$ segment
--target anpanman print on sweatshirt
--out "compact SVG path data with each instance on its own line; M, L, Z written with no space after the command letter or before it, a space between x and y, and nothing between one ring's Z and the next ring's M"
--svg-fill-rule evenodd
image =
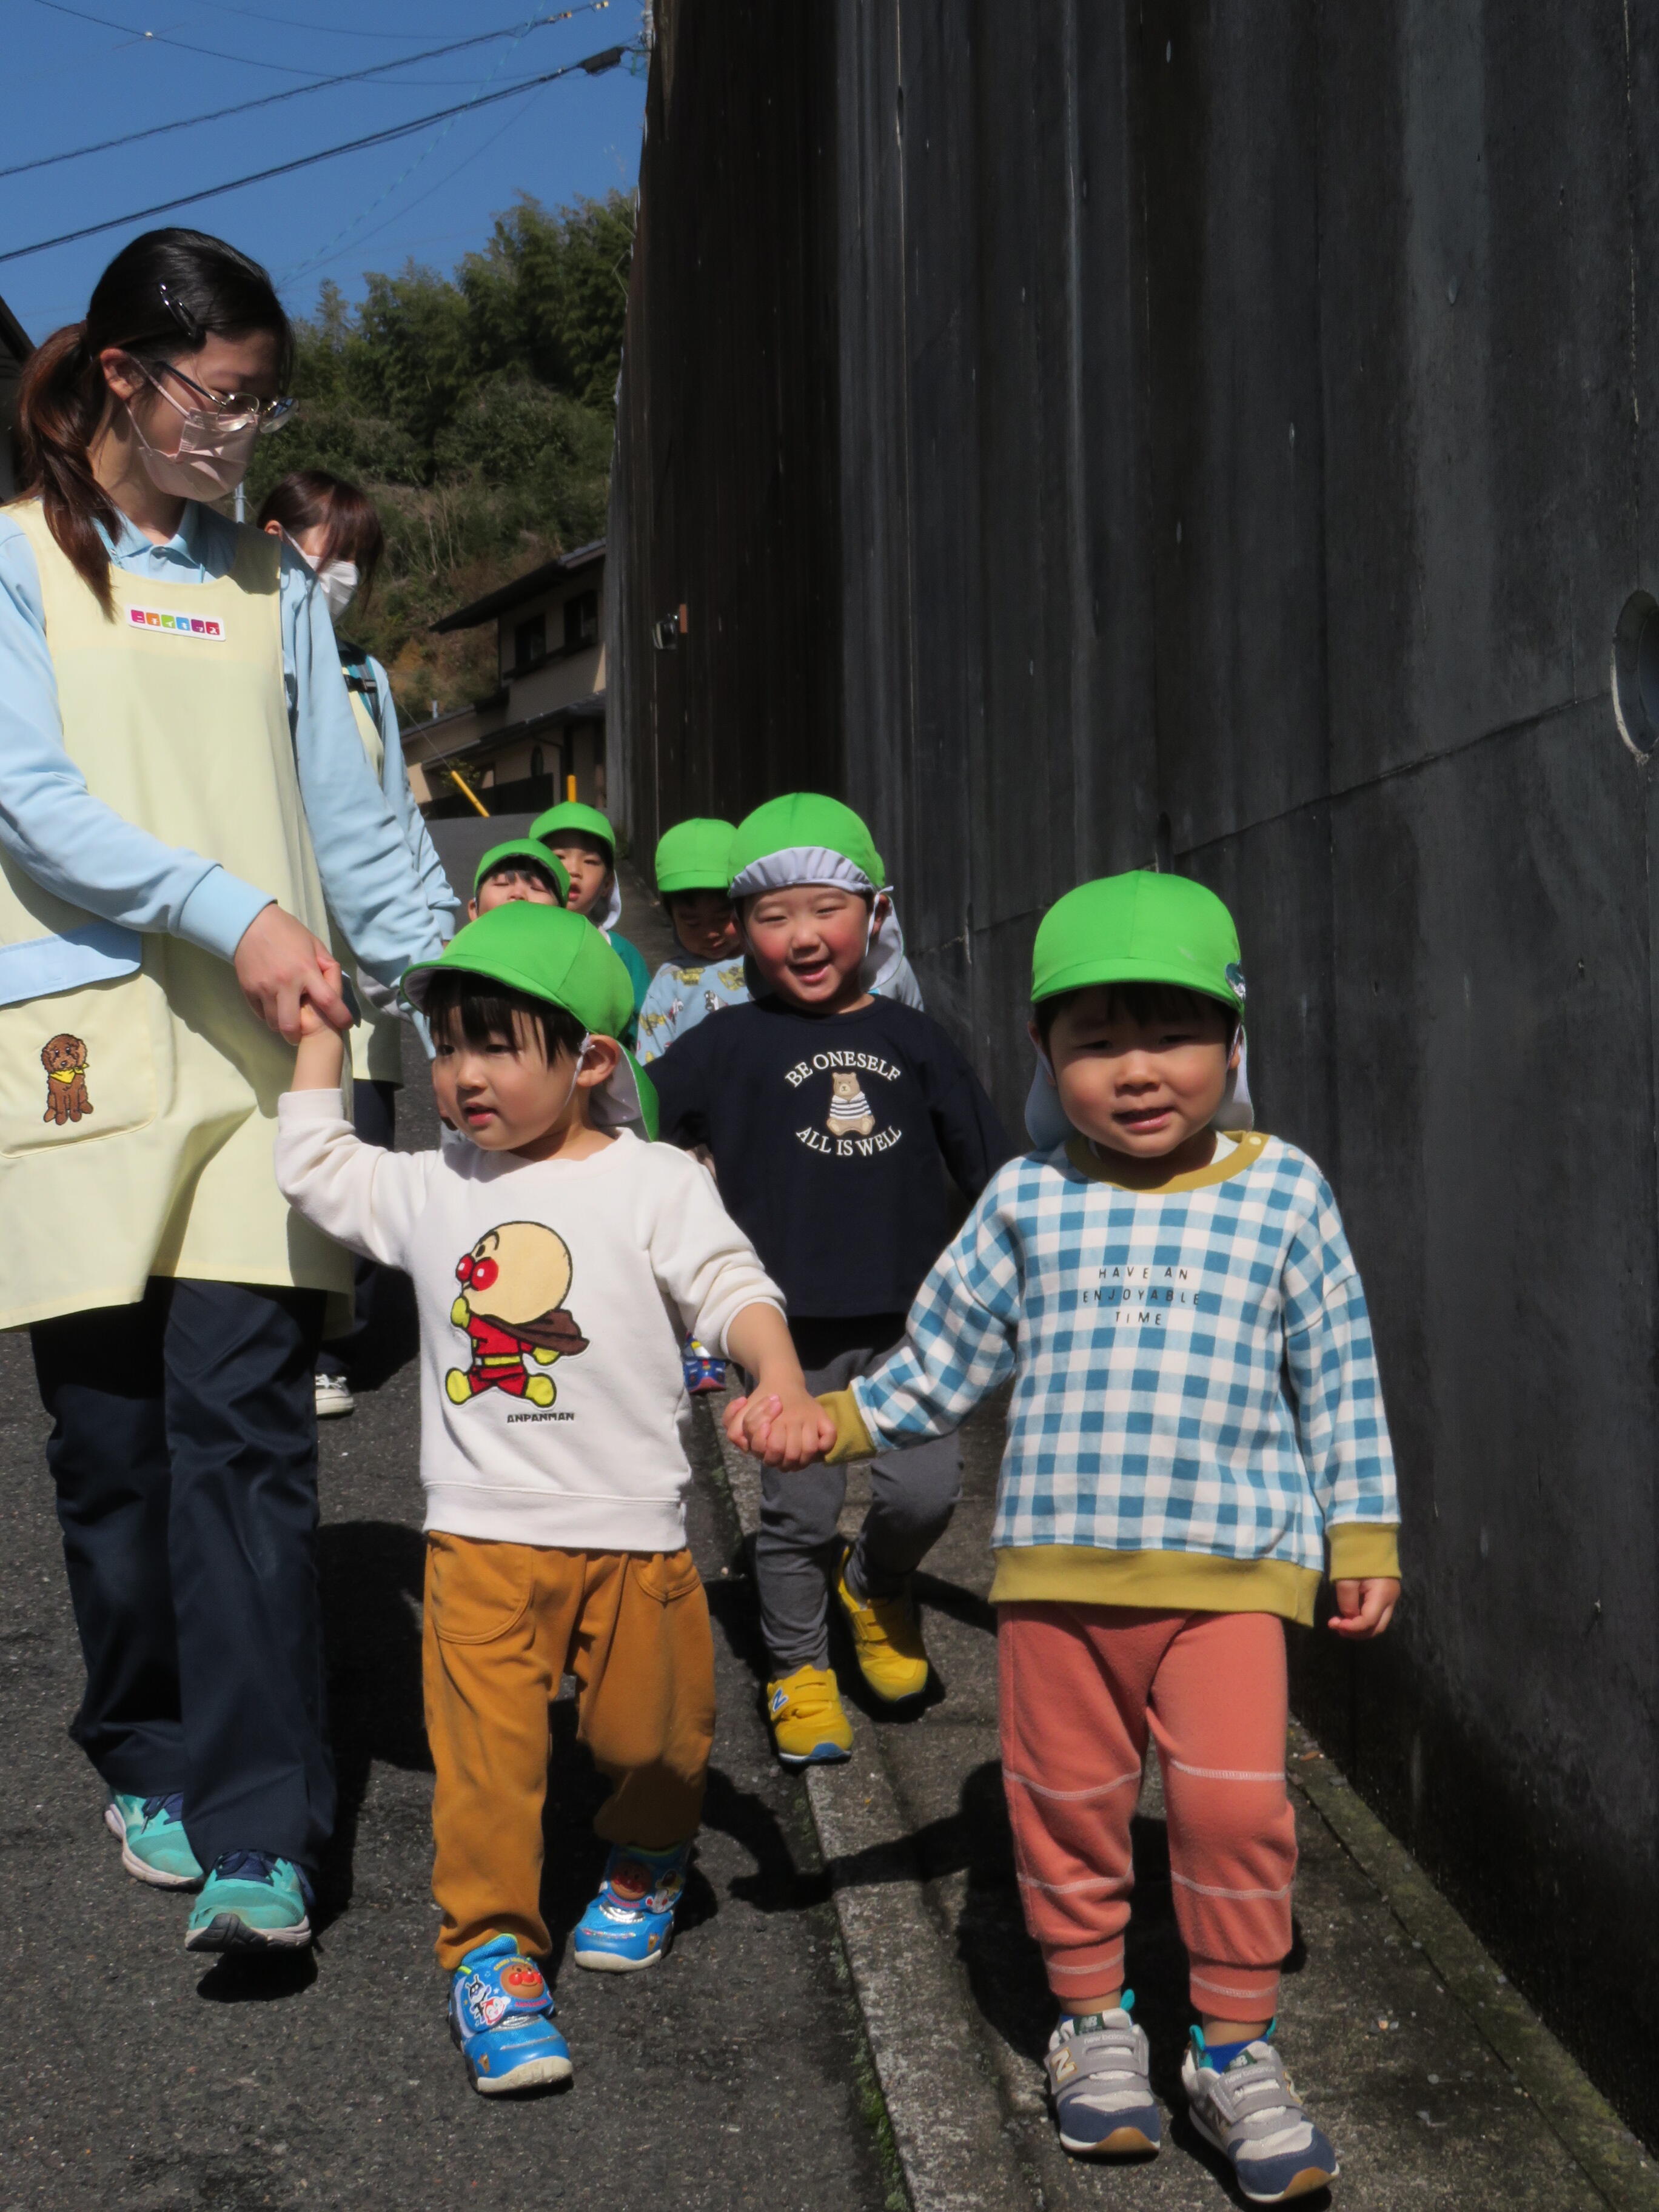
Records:
M456 1275L463 1287L451 1307L450 1320L471 1340L471 1364L447 1372L446 1395L459 1406L487 1391L496 1389L542 1407L551 1407L557 1395L552 1377L537 1370L586 1350L588 1343L565 1306L574 1273L570 1252L561 1236L543 1224L514 1220L488 1230L456 1265Z

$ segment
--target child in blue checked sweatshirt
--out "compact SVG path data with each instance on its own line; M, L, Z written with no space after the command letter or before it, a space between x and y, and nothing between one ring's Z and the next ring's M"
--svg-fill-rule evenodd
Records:
M1244 980L1231 915L1212 893L1175 875L1133 873L1081 886L1046 915L1034 947L1032 1039L1042 1063L1027 1120L1038 1148L1000 1170L917 1294L903 1341L880 1366L823 1402L838 1423L833 1460L943 1437L1011 1375L1013 1382L994 1532L1003 1772L1023 1902L1060 2013L1045 2061L1063 2147L1085 2156L1156 2151L1162 2125L1122 1966L1131 1882L1130 1828L1149 1732L1160 1752L1176 1916L1188 1951L1194 2026L1182 2072L1194 2127L1228 2157L1249 2201L1272 2204L1326 2187L1339 2170L1330 2142L1306 2115L1272 2041L1280 1964L1291 1947L1296 1830L1284 1783L1287 1712L1284 1620L1311 1625L1322 1575L1335 1584L1334 1632L1353 1640L1381 1634L1400 1595L1394 1469L1364 1297L1331 1189L1310 1159L1282 1139L1224 1129L1249 1118L1240 1085ZM730 1416L733 1431L786 1469L793 1460L768 1444L769 1407L755 1402Z

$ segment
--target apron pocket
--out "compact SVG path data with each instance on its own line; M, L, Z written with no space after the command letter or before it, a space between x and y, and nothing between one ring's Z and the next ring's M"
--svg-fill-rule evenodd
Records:
M147 977L130 976L84 988L0 1006L0 1154L13 1156L137 1130L154 1121L157 1109L157 1082L148 1001L155 988Z

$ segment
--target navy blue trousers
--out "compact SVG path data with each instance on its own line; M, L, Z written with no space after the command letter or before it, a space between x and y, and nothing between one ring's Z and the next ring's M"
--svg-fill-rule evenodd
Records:
M40 1391L54 1425L47 1445L72 1600L87 1668L86 1694L70 1730L111 1790L147 1795L184 1794L183 1820L193 1851L204 1866L235 1850L263 1850L313 1868L331 1829L336 1793L327 1741L315 1538L319 1511L313 1365L323 1319L323 1293L217 1282L152 1279L142 1302L37 1322L30 1330Z

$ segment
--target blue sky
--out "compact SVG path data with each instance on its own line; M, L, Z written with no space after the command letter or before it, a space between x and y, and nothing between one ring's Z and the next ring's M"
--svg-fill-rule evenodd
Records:
M334 76L498 28L518 32L532 0L75 0L75 13L44 0L3 0L4 127L0 167L221 107L239 110L223 120L0 180L0 253L431 112L640 35L640 0L623 0L433 61L244 112L242 104L315 77ZM270 267L291 311L307 313L327 277L356 299L365 271L397 269L410 258L446 269L487 238L492 215L526 191L551 206L637 181L644 93L642 63L595 78L576 75L413 136L24 258L0 262L0 294L33 338L80 315L100 270L130 235L162 222L190 223L227 237ZM534 15L551 15L568 0L540 0Z

